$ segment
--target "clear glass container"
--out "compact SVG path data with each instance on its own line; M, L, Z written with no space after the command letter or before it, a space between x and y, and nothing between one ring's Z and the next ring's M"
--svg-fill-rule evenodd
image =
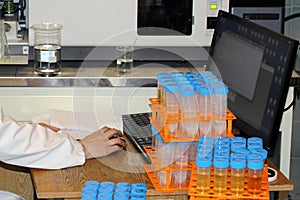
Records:
M59 24L51 23L41 23L30 26L34 33L34 71L35 75L44 76L53 76L57 75L61 73L61 34L63 26Z
M129 75L132 73L133 67L133 55L134 47L132 46L120 46L116 47L116 51L117 49L119 56L118 54L117 63L117 75L121 76L122 75Z

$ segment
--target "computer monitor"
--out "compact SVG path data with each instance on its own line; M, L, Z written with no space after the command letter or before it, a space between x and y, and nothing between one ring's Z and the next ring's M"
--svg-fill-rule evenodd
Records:
M217 24L210 49L210 55L212 59L217 66L224 83L228 85L229 89L228 100L228 107L237 118L234 122L234 127L238 129L243 136L248 137L256 136L263 138L265 148L272 150L276 143L283 113L290 80L294 65L299 42L291 39L271 30L259 25L223 11L219 11Z

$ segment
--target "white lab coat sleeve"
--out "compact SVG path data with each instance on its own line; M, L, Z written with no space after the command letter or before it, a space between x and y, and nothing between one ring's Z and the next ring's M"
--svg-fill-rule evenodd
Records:
M18 123L4 115L3 111L0 104L0 160L5 163L33 168L57 169L80 165L84 164L85 160L85 156L83 150L82 145L73 138L66 134L58 133L54 132L51 130L36 124L34 125L26 123Z

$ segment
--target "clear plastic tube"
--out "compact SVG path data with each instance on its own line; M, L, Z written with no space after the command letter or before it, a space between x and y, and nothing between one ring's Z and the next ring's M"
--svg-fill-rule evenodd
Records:
M92 200L92 199L96 200L97 198L98 191L99 187L99 182L95 181L87 181L84 185L84 186L82 190L81 199L84 200Z
M180 107L180 102L179 87L177 84L173 83L174 84L168 84L164 86L165 94L165 101L167 117L170 119L177 118L179 117ZM177 123L168 123L168 133L172 135L174 135L177 133L178 133L179 124Z
M199 115L201 119L199 123L200 136L201 135L207 135L211 136L212 135L211 130L212 124L211 126L212 109L212 105L211 92L207 87L203 86L197 86L199 111Z
M266 159L268 154L267 150L260 148L252 148L250 151L252 155L253 153L256 154L262 155L261 156L264 161L264 163Z
M213 104L213 113L215 117L215 121L214 119L213 122L214 133L216 137L223 135L226 135L226 121L224 118L226 117L227 103L227 99L228 87L223 84L219 83L219 84L214 85Z
M251 137L247 139L247 146L248 150L252 151L251 150L251 149L256 148L263 148L263 140L261 138L255 137Z
M203 157L196 160L197 172L197 184L196 188L198 192L199 191L201 194L209 192L210 188L210 178L211 174L212 158L210 157Z
M119 199L125 198L129 198L130 194L131 188L130 184L126 182L119 182L121 183L117 183L115 189L114 200Z
M181 111L183 118L188 119L194 119L197 117L197 113L195 112L197 109L197 99L194 90L190 86L186 86L188 87L181 88L180 92L181 102ZM182 134L192 138L196 137L198 133L198 122L194 121L189 121L191 122L182 122L180 123Z
M188 171L185 169L184 168L188 166L188 155L184 155L183 153L176 161L176 165L179 170L174 170L172 173L173 177L174 175L174 180L175 186L180 187L185 186L187 185Z
M139 190L143 190L143 193L146 193L147 188L145 183L133 183L132 186L132 190L139 189Z
M241 148L246 148L246 144L243 142L236 141L232 141L231 144L231 149L233 152L237 152L236 149Z
M257 195L261 193L262 183L262 176L263 164L263 160L261 159L250 159L252 160L248 160L248 192L253 195Z
M239 136L236 136L232 138L231 141L232 142L241 142L245 144L246 146L247 140L247 139L243 137Z
M234 150L232 150L232 153L238 153L245 154L243 155L247 158L250 153L251 152L247 149L245 148L237 148Z
M242 195L244 192L245 171L246 165L246 160L245 158L241 158L231 157L230 163L231 171L231 177L230 188L233 193L238 196L238 195Z
M196 159L197 150L198 146L196 143L191 143L189 144L188 155L188 159L190 163L194 162Z
M228 170L229 162L228 158L218 157L219 158L214 158L214 192L217 194L221 195L227 192L227 182Z

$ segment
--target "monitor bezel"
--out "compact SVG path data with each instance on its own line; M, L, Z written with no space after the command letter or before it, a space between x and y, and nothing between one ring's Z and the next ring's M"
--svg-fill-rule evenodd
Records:
M218 18L216 27L209 52L210 55L213 59L214 49L218 39L217 37L224 28L222 22L224 20L230 20L234 23L237 23L269 36L274 39L282 41L288 44L290 52L288 58L286 67L287 69L283 79L282 83L278 89L280 94L280 98L277 105L272 128L270 129L268 133L264 133L253 125L246 122L246 119L238 118L234 121L234 125L240 132L238 133L246 137L252 137L254 136L263 138L264 142L264 147L269 150L270 154L272 154L280 131L280 126L284 110L286 99L288 93L290 82L291 75L293 70L298 48L299 42L267 28L250 21L241 18L235 15L229 13L225 11L220 10L218 14ZM265 112L263 118L267 117ZM271 84L274 85L274 79Z

